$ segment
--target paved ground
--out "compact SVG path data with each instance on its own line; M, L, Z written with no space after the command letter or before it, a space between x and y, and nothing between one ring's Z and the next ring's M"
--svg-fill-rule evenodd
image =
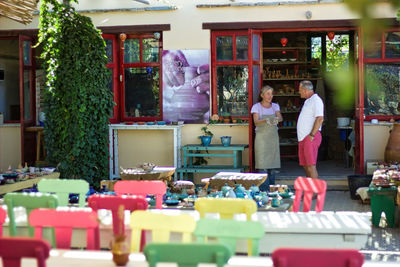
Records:
M379 225L383 227L376 227L372 226L372 233L368 238L366 245L361 250L367 260L381 261L395 261L400 262L400 229L398 219L395 228L387 228L384 217ZM366 212L371 215L369 204L362 204L360 200L351 200L349 191L328 191L326 197L324 211L349 211ZM397 212L397 218L399 218L399 212Z

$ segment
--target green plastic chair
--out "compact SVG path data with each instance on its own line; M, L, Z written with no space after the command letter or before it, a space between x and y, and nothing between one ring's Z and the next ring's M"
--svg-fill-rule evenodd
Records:
M144 247L143 253L144 253L150 267L156 267L158 262L177 263L177 267L194 267L198 265L198 263L213 263L220 267L224 266L232 255L231 249L225 245L216 243L212 244L188 243L150 243Z
M87 193L89 189L89 185L87 181L79 179L76 180L72 179L43 179L38 182L38 191L48 193L54 193L58 196L59 206L68 206L69 202L69 194L71 193L75 194L79 194L79 207L84 207L86 202L85 198Z
M241 221L225 219L214 219L204 218L197 221L196 227L194 234L198 242L207 242L208 238L217 238L219 242L228 245L233 252L236 252L237 239L248 239L248 256L259 256L259 240L263 237L265 233L264 228L262 223L255 221Z
M58 204L57 196L49 194L37 193L7 193L4 197L4 202L7 206L7 210L9 219L9 236L17 236L16 222L15 217L14 208L19 207L24 207L28 218L33 209L40 208L57 208ZM27 221L28 227L28 232L30 237L34 237L34 228L30 226Z

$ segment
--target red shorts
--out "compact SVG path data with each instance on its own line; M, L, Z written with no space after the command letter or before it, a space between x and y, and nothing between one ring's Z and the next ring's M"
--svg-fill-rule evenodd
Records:
M315 135L312 141L311 141L309 136L306 136L303 140L298 143L298 147L299 163L302 166L316 165L319 146L320 146L322 139L320 131L318 131Z

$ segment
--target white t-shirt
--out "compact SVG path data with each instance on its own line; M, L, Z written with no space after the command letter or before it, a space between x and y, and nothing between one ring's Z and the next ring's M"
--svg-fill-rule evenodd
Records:
M259 119L261 119L263 115L275 115L276 113L276 111L280 111L280 107L279 104L275 103L270 103L272 104L270 108L266 108L263 106L262 106L261 102L257 102L259 103L254 104L251 110L251 114L257 113L258 115L259 113ZM258 127L257 126L255 130L257 130Z
M322 100L315 92L310 98L306 99L302 108L299 116L297 122L297 135L298 141L302 141L305 137L311 133L316 117L324 116L324 105ZM318 129L321 130L321 127Z

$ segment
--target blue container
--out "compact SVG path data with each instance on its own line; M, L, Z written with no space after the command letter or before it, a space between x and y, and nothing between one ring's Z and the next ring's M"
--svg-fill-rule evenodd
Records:
M200 136L201 142L202 145L205 146L209 146L211 142L212 136Z
M231 142L231 136L222 136L221 138L221 142L223 146L230 146Z
M340 140L342 141L346 141L347 135L347 129L340 129Z

